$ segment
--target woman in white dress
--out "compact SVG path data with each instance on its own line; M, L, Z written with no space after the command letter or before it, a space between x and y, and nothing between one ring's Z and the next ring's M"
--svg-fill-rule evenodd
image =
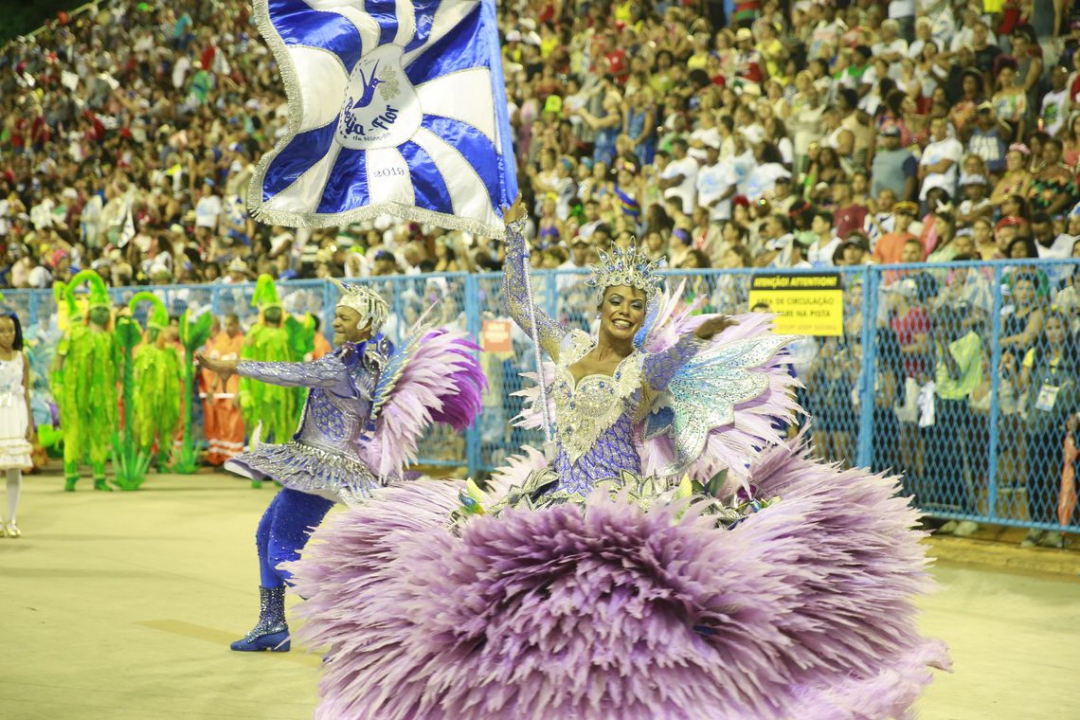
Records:
M16 521L16 513L21 489L22 471L34 467L31 458L33 430L30 418L29 363L23 351L23 339L21 325L17 316L11 312L0 315L0 470L5 471L7 484L7 506L2 525L2 535L11 539L22 536Z

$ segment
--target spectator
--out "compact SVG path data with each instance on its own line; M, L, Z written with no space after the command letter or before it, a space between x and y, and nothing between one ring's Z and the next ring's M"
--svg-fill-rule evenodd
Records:
M974 52L975 67L984 75L984 83L987 87L994 85L991 81L995 67L995 62L1002 53L1000 48L991 41L990 29L986 22L980 19L973 24L971 46Z
M1053 137L1057 137L1069 118L1070 103L1066 86L1068 78L1068 70L1063 66L1057 65L1052 68L1050 76L1051 90L1043 96L1040 114L1040 122L1042 129ZM1034 75L1035 82L1039 79L1037 71ZM1068 164L1075 166L1075 157L1073 162Z
M1028 196L1034 210L1041 210L1052 216L1075 204L1077 197L1077 190L1074 175L1062 161L1063 145L1059 139L1049 138L1044 142L1042 155L1043 167L1032 179Z
M991 100L994 114L1009 130L1009 138L1025 138L1026 119L1028 111L1027 94L1022 84L1017 81L1018 66L1016 60L1004 55L995 64L996 69L995 92Z
M685 139L677 138L672 143L671 159L660 175L659 184L664 191L664 197L668 199L676 198L681 204L683 213L688 215L692 213L696 203L696 186L698 170L698 163L687 154L688 146ZM666 156L665 151L660 151L660 155Z
M783 169L773 167L773 173L774 177L773 186L765 195L773 208L779 212L791 214L795 213L798 209L806 204L800 188L795 185L790 172L785 165Z
M1054 305L1064 314L1073 318L1071 330L1074 334L1080 333L1080 295L1077 285L1080 280L1080 273L1076 272L1077 267L1073 266L1073 270L1064 281L1064 286L1056 295L1054 299ZM1075 239L1071 251L1070 257L1074 259L1080 259L1080 239Z
M1069 119L1059 134L1063 142L1063 160L1068 167L1076 169L1080 160L1080 114L1074 113Z
M907 230L915 218L918 209L914 202L902 202L894 205L894 226L893 231L882 235L878 240L873 252L874 262L880 264L894 264L900 262L903 256L905 246L911 239L918 239ZM916 262L921 261L921 253L919 258Z
M978 218L973 222L971 227L973 240L978 258L984 260L1000 259L1005 256L1000 252L994 240L993 227L992 223L987 218Z
M643 165L648 165L652 163L655 151L655 112L649 90L642 88L632 94L628 94L628 100L624 101L623 112L623 132L631 138L634 147L633 151L639 163Z
M935 481L930 484L928 495L923 501L925 506L930 505L969 515L975 513L975 500L964 481L964 458L981 451L981 448L957 448L955 428L971 426L969 398L982 381L982 342L979 335L971 329L965 329L960 315L954 308L942 308L933 315L933 329L935 360L935 386L936 400L929 447ZM969 536L979 528L976 523L966 520L959 523L944 525L939 532L952 532L960 536ZM968 436L965 442L971 442L973 438Z
M854 267L867 264L872 264L873 261L868 250L869 244L868 238L862 232L854 232L849 234L847 239L841 244L840 249L842 251L843 263L845 266Z
M960 60L952 65L947 88L955 85L959 87L959 92L948 93L953 106L948 115L956 133L962 137L970 137L972 124L975 120L979 110L987 100L984 93L984 79L982 73L973 67L974 57L969 47L965 46L962 51L952 53L959 56Z
M751 172L746 184L745 193L749 200L755 201L764 197L771 196L778 180L783 177L790 177L790 172L783 164L782 156L776 146L767 142L762 142L757 144L754 150L754 158L757 165Z
M605 167L611 164L615 156L615 142L622 125L622 119L620 109L622 102L619 94L615 90L604 94L600 115L596 116L584 108L580 108L575 111L582 120L595 133L593 159L595 163L603 163Z
M1030 273L1023 273L1015 277L1011 284L1011 307L1003 309L1006 311L1002 319L1001 340L1001 347L1021 357L1041 334L1045 312L1037 305L1036 276Z
M731 198L735 195L737 178L730 162L724 162L719 159L720 149L719 141L704 146L705 157L704 163L697 173L696 180L697 201L699 206L709 209L709 217L712 222L723 222L731 219Z
M222 212L222 204L221 199L215 192L215 184L213 180L207 178L196 192L195 219L197 228L204 228L211 232L215 231Z
M808 408L815 420L812 430L815 447L822 458L828 461L848 465L853 454L852 433L857 426L853 396L854 380L857 375L853 342L843 337L825 337L806 377L806 399Z
M548 193L541 202L541 209L537 224L537 244L542 249L561 241L563 230L563 224L557 213L557 200L554 193Z
M763 236L765 249L763 254L759 256L756 262L758 267L792 268L802 263L802 251L791 232L791 222L786 216L774 214L768 216L764 224Z
M913 200L917 194L918 180L918 162L909 150L901 146L902 129L897 124L889 124L881 129L881 142L873 157L871 193L876 197L885 189L891 190L897 198L904 200Z
M931 141L924 150L919 165L919 177L921 181L919 200L925 202L931 188L941 188L951 196L955 194L959 168L958 165L962 157L962 147L957 140L948 136L948 121L944 118L935 118L931 123Z
M1031 152L1026 145L1013 144L1005 155L1005 171L994 190L990 195L990 204L1000 205L1011 196L1016 195L1026 199L1031 186L1031 174L1028 168L1028 162Z
M918 400L929 377L927 357L930 349L930 320L918 301L918 285L913 279L905 279L885 287L886 297L887 324L893 332L898 350L897 355L902 372L902 379L898 392L899 401L895 411L900 425L900 447L901 465L906 468L909 475L909 485L919 502L923 499L924 458L920 450L922 443L918 424L920 417Z
M1075 337L1071 334L1068 320L1061 312L1053 311L1046 318L1045 324L1032 347L1024 355L1019 385L1024 397L1026 442L1028 462L1027 485L1028 515L1033 522L1056 523L1057 489L1060 472L1061 451L1066 423L1080 408L1078 390L1080 359L1076 352ZM1041 530L1031 530L1021 545L1027 547L1037 544L1062 547L1060 533L1047 534Z
M441 273L459 272L466 269L458 262L458 253L454 246L461 241L460 236L455 237L444 235L435 239L435 265L434 272ZM374 274L393 274L390 272L377 272ZM376 254L376 264L378 265L380 255Z
M977 109L976 122L971 129L967 144L968 152L977 155L983 159L989 172L999 176L1005 168L1006 143L1003 136L1002 127L995 116L994 107L990 102L982 102Z
M988 183L987 178L982 175L970 175L962 180L960 190L964 199L957 208L958 212L956 218L959 227L968 228L979 218L989 220L993 215L993 206L987 197Z
M832 188L832 193L835 209L836 235L844 240L849 233L863 228L868 215L868 211L865 205L859 204L854 201L852 190L852 185L846 182L836 182Z
M807 260L812 267L824 267L833 265L833 255L843 242L833 231L833 217L831 213L823 210L814 211L810 229L813 239L807 251Z
M390 251L384 249L380 249L374 253L372 274L376 276L385 276L397 274L400 270L396 259ZM540 256L537 252L535 255Z
M927 262L935 263L950 262L957 253L954 241L956 229L954 218L951 213L943 212L934 213L933 220L935 235L935 242L932 252L926 257Z
M1038 259L1065 259L1070 257L1074 242L1074 236L1064 233L1056 233L1052 219L1045 213L1037 213L1032 217L1031 230ZM1051 287L1059 287L1064 279L1072 271L1072 266L1060 266L1045 269Z
M949 271L944 290L938 299L937 306L956 308L967 314L962 321L964 327L979 330L985 330L983 325L991 316L993 305L993 292L986 274L979 268L961 268ZM958 254L953 258L953 262L972 262L977 258L966 251Z

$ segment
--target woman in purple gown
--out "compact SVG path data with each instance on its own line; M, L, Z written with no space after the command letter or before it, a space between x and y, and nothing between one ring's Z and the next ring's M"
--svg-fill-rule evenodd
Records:
M545 387L524 422L535 426L553 409L552 442L546 454L530 449L493 477L484 492L476 484L420 483L379 492L380 501L348 509L316 532L323 541L294 566L306 642L328 648L317 718L709 718L770 720L904 717L931 677L929 667L949 664L943 645L918 634L912 600L930 584L914 512L898 494L897 480L812 462L801 443L786 445L775 430L796 412L783 349L793 338L772 335L766 316L706 317L660 292L654 267L635 250L611 252L594 271L601 327L596 338L564 329L530 304L520 207L508 210L506 295L511 315L555 361L544 372Z

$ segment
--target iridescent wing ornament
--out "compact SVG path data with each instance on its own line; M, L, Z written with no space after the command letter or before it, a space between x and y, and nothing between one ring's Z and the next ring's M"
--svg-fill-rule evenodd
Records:
M658 474L673 475L681 473L703 453L708 435L714 430L734 424L736 417L736 407L752 401L764 395L770 388L770 375L760 369L786 345L796 340L797 336L767 334L735 342L713 345L702 350L675 375L666 392L659 397L645 423L645 435L648 440L665 433L671 439L675 458Z

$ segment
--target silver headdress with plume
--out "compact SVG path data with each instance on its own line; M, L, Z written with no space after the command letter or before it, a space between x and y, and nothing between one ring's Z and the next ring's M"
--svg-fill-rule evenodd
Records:
M360 314L360 319L357 324L358 328L369 327L373 336L377 334L389 316L389 307L386 301L372 289L365 285L346 285L335 279L334 282L342 293L337 305L352 309Z
M661 279L655 272L661 268L659 262L653 261L635 247L623 251L616 246L609 252L599 251L600 264L591 266L592 275L588 281L590 286L603 290L608 287L619 286L633 287L645 292L647 297L651 298L659 291Z

